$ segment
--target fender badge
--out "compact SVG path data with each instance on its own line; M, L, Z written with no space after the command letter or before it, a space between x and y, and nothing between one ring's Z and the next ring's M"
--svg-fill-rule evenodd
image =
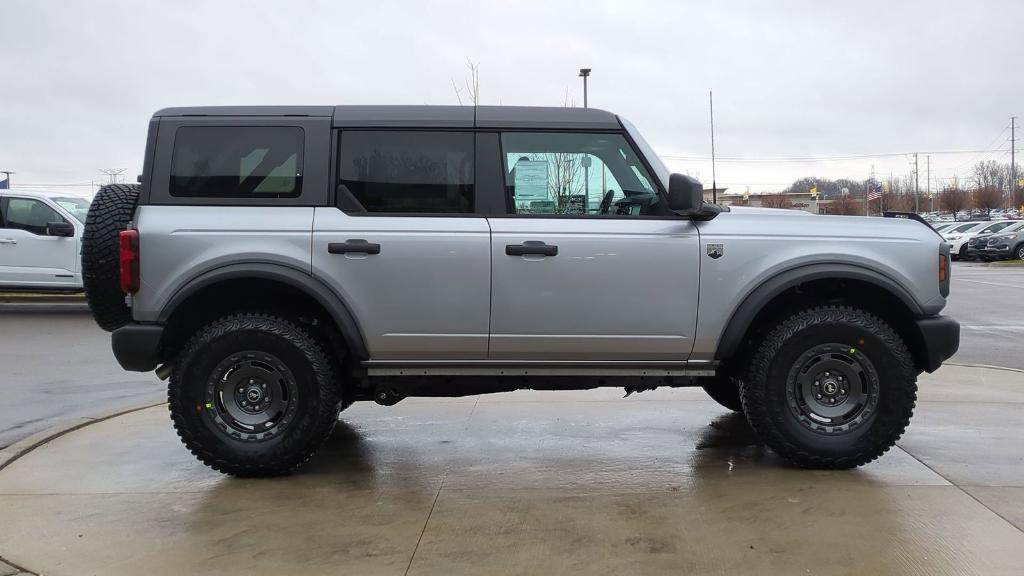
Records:
M714 259L718 259L724 255L724 245L720 243L714 244L709 243L706 246L708 256Z

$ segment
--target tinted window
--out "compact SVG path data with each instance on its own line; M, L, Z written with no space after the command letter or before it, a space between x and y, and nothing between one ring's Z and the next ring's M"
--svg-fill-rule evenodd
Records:
M54 210L44 203L38 200L12 197L8 200L5 223L5 227L9 229L21 229L39 235L45 235L47 224L54 222L65 222L64 218Z
M344 131L341 136L339 159L339 196L351 196L366 212L401 213L472 213L474 209L474 192L473 133L464 132L385 131Z
M298 127L183 127L176 130L171 170L170 195L182 197L259 198L297 197L301 192L303 149L303 130Z
M502 134L502 146L505 158L506 187L516 214L598 215L633 216L659 213L659 196L653 184L654 180L622 134L553 132L543 133L510 132Z

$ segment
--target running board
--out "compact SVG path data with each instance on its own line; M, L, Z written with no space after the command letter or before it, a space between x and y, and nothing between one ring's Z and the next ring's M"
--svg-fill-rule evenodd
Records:
M404 376L408 377L429 376L496 376L527 377L531 376L592 377L708 377L716 375L715 365L710 363L660 362L572 362L564 361L508 362L479 360L475 361L437 361L425 362L403 361L363 361L368 376Z

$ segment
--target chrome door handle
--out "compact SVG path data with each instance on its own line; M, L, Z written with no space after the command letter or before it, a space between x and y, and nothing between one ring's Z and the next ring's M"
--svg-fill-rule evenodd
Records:
M10 244L14 245L17 244L17 240L8 238L4 238L6 239L0 239L0 244Z

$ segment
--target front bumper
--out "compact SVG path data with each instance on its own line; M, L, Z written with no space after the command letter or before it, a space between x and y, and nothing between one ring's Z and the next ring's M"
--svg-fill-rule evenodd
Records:
M960 326L958 322L946 316L933 316L931 317L919 318L916 322L923 345L923 369L930 373L938 369L945 360L953 356L959 348Z
M115 357L122 368L129 371L146 372L154 370L159 363L159 355L160 345L164 329L162 325L130 323L114 331L111 336L112 348Z

